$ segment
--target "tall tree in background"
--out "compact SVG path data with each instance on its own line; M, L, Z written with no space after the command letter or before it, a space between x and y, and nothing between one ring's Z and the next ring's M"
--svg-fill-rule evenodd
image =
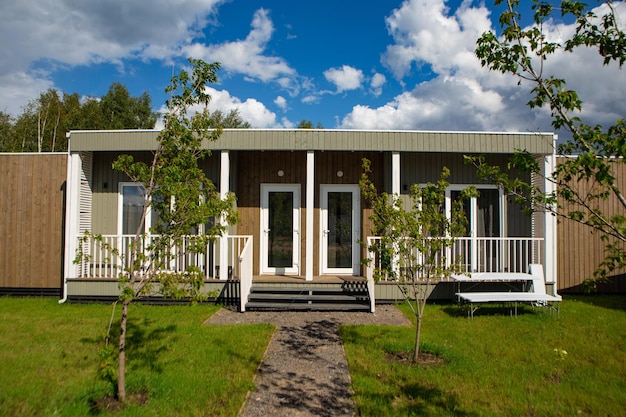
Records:
M13 139L12 134L13 125L11 116L8 113L0 112L0 152L9 152L13 149L12 143Z
M30 101L14 122L10 118L4 121L9 124L9 131L6 136L0 136L0 149L9 152L49 152L67 150L66 132L72 130L107 129L150 129L155 127L157 115L152 109L150 96L146 92L137 97L131 97L126 87L118 83L113 83L108 92L102 99L88 98L81 101L77 93L60 95L56 89L50 89L40 94L39 98Z
M106 95L101 98L100 105L100 110L102 114L102 118L106 129L138 129L153 128L156 122L156 117L151 108L151 100L148 94L144 93L137 97L131 97L126 87L119 83L112 83Z
M238 109L234 109L225 114L221 110L217 110L211 113L209 117L209 122L211 127L216 128L224 128L243 129L247 129L251 127L250 123L244 120L241 116Z
M492 70L515 76L523 83L529 83L532 87L529 108L550 108L553 128L567 131L572 138L558 147L558 153L564 155L577 155L559 164L552 177L558 187L555 195L545 195L540 188L508 177L507 172L485 164L483 158L469 158L479 169L482 176L491 179L528 206L546 210L584 224L600 234L605 243L605 258L589 283L593 286L598 279L606 278L611 272L626 266L626 217L622 214L605 214L600 206L609 197L622 207L619 213L626 212L626 200L623 189L625 185L616 182L616 171L626 163L626 121L622 119L607 127L588 125L578 116L584 106L576 91L567 89L566 80L545 72L545 64L554 54L572 52L579 48L596 48L598 53L598 65L618 65L621 69L626 59L626 37L623 20L618 16L614 2L608 0L598 9L602 15L593 14L583 2L564 0L559 3L533 0L534 25L524 30L520 25L520 0L495 0L496 5L504 4L506 9L499 18L503 33L499 38L493 32L486 32L478 39L476 53L482 65ZM563 18L575 18L576 28L571 38L554 41L547 38L543 25L553 20L558 13ZM542 176L540 164L527 152L518 152L511 160L510 167Z
M322 123L318 122L317 126L314 127L313 122L309 120L303 119L298 123L299 124L295 127L298 129L323 129Z

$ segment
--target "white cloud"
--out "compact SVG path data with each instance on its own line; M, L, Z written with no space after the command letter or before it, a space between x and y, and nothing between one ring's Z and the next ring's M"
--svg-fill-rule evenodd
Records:
M335 85L337 89L337 92L342 92L348 90L352 90L360 88L364 78L363 72L360 70L348 65L344 65L340 68L330 68L323 73L327 80Z
M255 12L251 26L253 27L245 39L214 45L193 44L184 49L190 56L212 61L219 61L224 69L231 72L243 74L253 80L270 81L276 81L284 87L296 88L293 79L296 73L283 58L265 55L265 50L274 30L273 24L266 9L260 9Z
M480 65L473 55L476 39L484 32L491 28L488 9L484 7L472 8L470 1L465 1L453 15L449 15L450 11L444 0L407 0L386 19L387 28L395 43L388 46L380 61L400 80L411 70L413 64L419 67L429 65L435 73L447 75L460 68L469 69L477 69Z
M0 75L0 91L3 91L0 95L0 111L13 115L17 115L21 113L23 108L29 101L38 97L40 93L45 91L53 87L53 83L44 77L40 78L34 77L30 74L25 72L15 72L7 74Z
M376 97L380 96L382 93L382 87L386 82L386 78L383 74L377 73L375 73L372 77L370 81L370 92Z
M309 104L318 104L321 99L322 98L318 95L312 94L310 95L304 96L301 100L302 103Z
M108 62L122 66L124 58L157 59L168 58L179 51L180 45L186 43L206 25L210 16L223 0L153 0L148 8L144 0L111 0L104 2L96 2L72 0L30 0L24 1L3 2L0 18L0 43L2 50L0 60L0 108L12 109L21 107L46 89L54 87L47 73L41 73L33 70L35 64L45 62L50 69L67 66L88 65L93 63ZM17 87L24 90L21 94L14 91ZM26 84L14 84L18 80L24 80Z
M490 20L489 10L484 7L471 7L471 1L466 1L455 11L450 10L443 0L407 0L386 19L388 30L395 42L387 48L380 61L399 79L406 77L413 69L425 67L434 74L433 78L416 85L412 91L400 94L391 101L379 107L357 105L342 119L340 126L346 128L377 129L415 129L523 131L551 131L549 111L543 109L530 110L526 104L530 99L529 85L524 83L518 87L516 78L489 71L481 66L474 53L476 39L484 32L499 24ZM572 53L561 53L550 56L544 71L566 79L570 88L576 90L585 103L582 114L585 122L592 125L598 123L611 124L626 114L626 72L615 65L604 67L597 51L582 48ZM545 24L548 39L560 40L575 30L572 25ZM621 1L613 4L620 16L626 16L626 5ZM596 9L596 14L603 15L602 11Z
M211 87L207 87L207 91L212 98L208 108L212 111L221 110L226 113L234 109L238 109L242 119L250 123L252 127L259 128L275 127L280 125L276 121L276 114L267 109L261 102L253 98L249 98L242 102L238 97L231 96L229 92L225 90L218 90Z
M287 102L285 98L281 96L277 96L275 100L274 99L274 104L275 104L284 111L287 109Z
M249 98L243 101L237 97L233 96L226 90L219 90L212 87L207 87L206 92L212 97L208 107L209 111L221 110L224 114L237 109L242 119L251 124L251 128L284 128L291 127L294 125L286 118L282 118L279 123L276 119L276 114L268 109L263 103L253 98ZM158 121L156 129L163 128L162 121ZM166 112L167 108L163 107L158 111L162 114ZM190 111L201 111L200 107L194 109Z

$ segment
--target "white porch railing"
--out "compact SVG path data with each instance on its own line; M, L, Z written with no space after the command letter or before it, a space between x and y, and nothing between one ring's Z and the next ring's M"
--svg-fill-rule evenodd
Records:
M473 238L469 237L456 238L452 246L446 249L445 257L439 259L445 259L448 264L457 263L463 271L472 273L489 272L529 273L528 264L542 264L542 238L516 237ZM377 237L367 237L368 257L367 278L373 280L374 269L381 270L392 267L392 260L382 258L381 253L370 250L381 239ZM386 281L392 278L384 276L380 279ZM451 277L444 277L441 281L449 281Z
M171 256L164 269L174 272L182 272L191 266L195 266L202 272L206 279L219 278L224 280L228 277L241 277L244 273L240 259L247 245L251 245L252 236L227 236L228 264L222 269L219 263L219 239L208 243L203 254L191 249L197 236L190 235L183 238L179 244L170 247ZM100 236L87 236L79 239L79 246L83 255L78 259L75 278L119 278L130 265L129 251L135 239L135 235L102 235ZM140 246L147 257L147 247L155 235L142 237ZM222 276L220 270L226 274ZM252 274L250 265L250 275Z
M238 253L238 261L237 265L239 270L240 284L240 312L245 312L245 306L251 291L253 274L253 240L252 236L239 236L239 241L242 245L237 247L242 249L236 253Z

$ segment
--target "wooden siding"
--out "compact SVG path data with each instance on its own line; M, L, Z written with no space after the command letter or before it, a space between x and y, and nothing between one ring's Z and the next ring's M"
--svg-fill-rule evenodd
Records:
M560 218L557 229L558 290L567 293L584 293L584 280L593 278L593 274L605 256L604 250L606 243L601 240L601 235L590 228L568 219ZM607 283L599 284L598 291L609 293L626 293L626 269L614 273ZM598 207L602 212L609 216L619 215L626 216L626 211L620 204L615 197L611 196ZM626 188L626 166L622 163L615 163L615 172L617 185L622 191ZM580 181L577 189L582 192L590 185ZM565 211L577 209L570 206L566 206ZM558 158L557 163L562 162L565 158Z
M262 183L281 184L301 184L300 237L300 274L304 276L307 262L313 262L313 275L319 275L319 239L317 232L314 238L314 259L306 259L305 253L306 237L306 152L275 151L255 152L241 151L231 155L231 162L234 158L238 167L237 182L235 190L241 220L238 226L238 234L254 235L254 275L260 275L260 244L260 187ZM314 231L320 230L320 184L358 184L361 173L362 158L366 157L372 161L373 175L377 187L382 188L383 153L377 152L315 152L315 197ZM371 225L369 220L370 210L361 202L361 232L363 240L370 233ZM342 171L343 175L340 179L337 175L337 171ZM279 169L285 173L282 177L278 176Z
M65 182L67 174L68 154L0 154L0 211L3 217L0 226L0 288L43 289L60 289L62 281Z
M419 131L371 131L308 129L276 130L248 129L225 129L218 140L205 143L206 148L216 150L265 150L376 151L421 152L503 153L511 153L518 149L522 149L534 154L553 154L553 133L514 133ZM150 130L127 130L123 131L72 131L70 138L70 148L72 152L81 151L123 151L154 150L159 132Z
M93 158L92 190L93 194L92 232L98 234L117 234L117 226L119 191L119 183L131 181L125 174L113 169L112 164L120 153L118 152L95 152ZM207 177L219 186L219 155L211 155L207 160L200 162ZM128 154L133 156L136 161L142 161L148 163L152 163L152 154L149 152L128 152Z
M306 199L306 152L276 152L268 151L266 152L239 152L231 155L231 162L235 160L238 167L237 182L234 191L237 197L237 205L240 215L240 222L237 226L238 233L242 235L252 235L254 240L253 275L260 275L259 261L260 257L260 204L261 200L260 187L261 183L282 184L301 184L301 203L302 207L300 218L300 242L301 252L303 254L306 240L306 229L305 225L306 213L304 206ZM303 261L300 265L302 275L306 267L305 260L301 257ZM277 174L280 169L285 173L282 177Z

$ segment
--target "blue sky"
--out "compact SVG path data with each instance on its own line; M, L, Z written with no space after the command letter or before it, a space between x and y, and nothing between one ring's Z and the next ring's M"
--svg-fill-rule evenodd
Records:
M148 91L158 111L166 99L163 91L173 72L180 72L189 56L222 63L218 84L211 87L212 110L238 108L242 116L256 128L293 127L304 118L327 128L518 131L550 131L549 116L545 110L529 110L525 104L529 98L527 86L508 76L502 76L483 69L473 54L476 39L486 30L497 30L498 10L494 10L490 1L398 0L375 1L353 0L276 0L268 1L246 0L112 0L90 1L66 0L30 0L26 2L3 2L0 17L0 90L0 110L14 114L48 88L95 98L104 95L113 81L125 84L133 96ZM615 67L602 67L601 57L593 50L585 50L572 54L555 56L546 70L568 79L570 88L578 90L586 104L582 116L591 123L608 124L626 116L626 74ZM546 28L553 38L565 36L574 29L565 22L554 22ZM622 21L626 20L624 2L615 2Z

